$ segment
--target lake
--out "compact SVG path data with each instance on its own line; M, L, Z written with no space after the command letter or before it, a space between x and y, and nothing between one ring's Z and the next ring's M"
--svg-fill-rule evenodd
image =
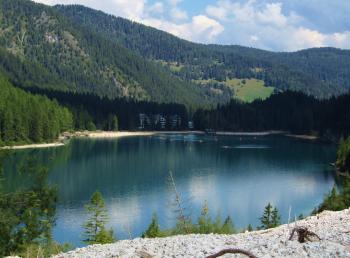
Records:
M15 172L23 160L30 156L35 156L50 169L49 182L58 186L59 192L59 203L57 209L57 221L54 231L54 238L60 242L69 242L81 247L82 225L86 218L84 207L95 190L99 190L104 196L110 219L109 227L113 227L118 239L140 236L149 224L153 213L157 213L162 229L174 226L174 194L169 182L169 171L172 171L178 190L182 196L187 212L196 220L202 207L206 200L213 218L219 213L223 219L228 215L232 217L237 229L246 228L249 223L255 226L259 225L259 219L268 201L278 208L282 216L282 221L287 223L290 206L292 217L302 214L307 215L319 204L335 183L334 174L328 163L335 161L336 147L332 145L302 141L282 136L245 137L231 136L179 135L161 135L113 139L74 139L66 146L58 148L17 151L10 156L5 164L8 188L16 189L26 180Z

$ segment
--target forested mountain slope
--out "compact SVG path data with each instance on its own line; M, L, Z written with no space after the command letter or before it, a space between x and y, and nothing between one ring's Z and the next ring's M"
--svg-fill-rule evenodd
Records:
M175 102L187 104L197 103L206 104L221 101L221 97L207 89L198 87L173 76L160 65L150 62L115 42L107 39L95 32L88 29L72 23L51 7L35 3L28 0L0 0L0 42L1 68L10 78L13 82L21 86L33 86L81 92L91 92L101 96L107 96L111 98L124 97L139 100L150 100L160 102ZM228 94L225 101L230 99Z
M291 53L277 53L250 48L235 46L205 45L192 43L178 38L165 32L101 12L81 6L73 5L69 6L55 6L59 12L69 18L72 22L83 26L99 33L103 36L121 44L125 47L150 59L158 61L167 67L174 74L182 78L202 85L207 84L214 86L222 83L229 87L228 79L241 78L241 79L254 78L264 81L266 85L282 90L296 90L319 97L327 97L347 92L350 88L350 72L348 68L350 63L350 51L328 48L312 49Z
M347 92L350 88L350 51L328 48L306 50L293 53L278 53L237 46L204 45L189 42L162 31L78 5L51 7L35 3L29 0L0 0L0 71L7 75L12 83L21 87L37 87L72 92L86 92L113 99L121 98L162 103L178 103L194 107L212 105L218 103L228 103L233 97L249 102L257 98L265 99L273 93L288 90L300 91L318 98L325 98Z
M33 95L25 92L12 86L4 76L0 73L0 146L4 144L8 145L14 143L23 143L52 141L56 139L61 132L72 130L73 128L73 117L70 111L66 108L61 107L57 102L49 100L47 97L37 95Z

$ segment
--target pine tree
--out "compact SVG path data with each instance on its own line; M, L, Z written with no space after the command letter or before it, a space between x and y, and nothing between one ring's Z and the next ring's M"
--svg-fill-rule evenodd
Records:
M276 227L280 225L281 225L281 219L278 211L276 207L275 207L272 212L271 219L271 227Z
M100 192L96 191L92 196L89 203L85 206L86 210L90 216L86 223L84 224L85 232L84 234L85 238L83 241L88 244L95 244L99 243L101 244L106 243L110 243L115 241L112 230L106 230L105 225L107 223L108 219L107 211L105 207L105 203L102 196Z
M221 231L220 233L225 234L232 234L236 233L236 232L233 221L229 215L225 220L222 226Z
M279 225L280 225L280 216L278 212L277 208L273 208L273 207L269 202L268 205L265 207L263 215L260 219L261 225L258 229L267 229L275 227Z
M247 228L248 233L249 232L252 232L253 231L253 227L250 223Z
M161 235L160 227L159 227L157 215L155 214L153 214L151 223L150 224L148 228L142 235L143 238L153 238L160 237Z
M213 233L218 233L220 234L222 230L222 226L223 226L220 213L218 212L215 219L214 223L212 225L212 229Z
M118 131L119 129L118 117L114 115L112 121L112 129L111 127L112 131Z
M342 138L340 139L340 143L338 148L337 155L336 166L339 171L345 173L350 173L350 137L345 140L346 139Z

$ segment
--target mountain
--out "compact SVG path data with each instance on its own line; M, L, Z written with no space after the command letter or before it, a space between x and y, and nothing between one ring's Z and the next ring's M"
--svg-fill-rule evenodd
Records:
M344 93L350 89L350 72L347 68L350 64L350 51L331 48L310 49L291 53L278 53L238 46L226 46L197 44L180 39L168 33L149 27L82 6L71 5L69 6L56 6L55 8L74 23L79 24L94 31L98 32L103 36L121 44L125 47L151 60L164 64L174 74L182 78L200 83L209 79L215 82L225 82L228 86L227 79L237 78L244 79L255 78L264 81L266 85L272 86L281 90L296 90L319 97L327 97Z
M25 0L0 0L0 72L5 73L12 83L19 87L42 88L71 92L92 93L101 97L130 99L140 101L154 101L160 103L180 103L189 107L204 106L227 102L234 97L249 102L259 98L267 98L274 92L289 90L300 91L321 98L326 98L346 92L350 89L350 72L347 68L350 63L350 52L331 48L313 49L292 53L278 53L237 46L206 45L189 42L162 31L78 5L60 6L51 7Z
M194 103L207 104L211 102L220 102L220 95L217 99L209 90L194 85L174 76L160 65L145 59L120 45L116 42L107 39L99 34L71 22L53 8L26 0L2 0L0 11L0 67L10 78L14 84L24 87L40 87L56 89L67 91L91 92L101 96L107 96L111 98L122 97L138 100L149 100L168 103L175 102L190 105Z

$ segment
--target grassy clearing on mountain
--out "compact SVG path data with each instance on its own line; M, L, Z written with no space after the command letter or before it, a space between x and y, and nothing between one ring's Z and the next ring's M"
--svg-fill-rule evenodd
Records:
M245 102L252 102L257 99L261 99L264 100L271 96L271 95L274 91L274 88L272 87L265 86L265 85L264 81L255 79L227 79L226 81L226 85L233 88L233 89L235 93L235 98L239 99Z
M244 102L248 102L249 103L255 100L260 99L264 100L270 97L274 91L275 87L270 87L265 85L264 81L255 79L239 79L236 78L232 79L226 79L226 81L222 82L217 81L212 79L204 80L205 79L199 80L192 80L198 84L224 84L231 89L234 93L234 98L238 99Z

